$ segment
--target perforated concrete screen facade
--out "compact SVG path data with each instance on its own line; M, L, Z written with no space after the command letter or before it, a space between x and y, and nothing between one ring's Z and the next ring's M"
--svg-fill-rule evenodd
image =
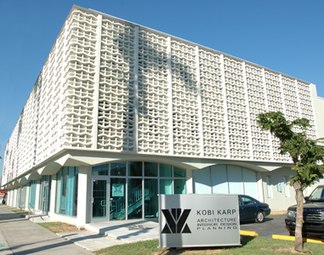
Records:
M9 205L23 208L27 201L34 201L34 207L28 210L47 212L56 219L81 225L90 222L99 212L106 212L105 220L111 220L114 208L110 202L114 195L109 191L114 184L124 183L126 204L121 210L126 219L134 217L135 204L130 204L131 188L140 194L141 203L136 204L142 213L135 216L141 218L157 213L148 213L145 192L150 189L152 198L150 210L155 208L157 194L224 193L228 194L239 193L246 194L268 203L273 210L285 210L287 205L294 203L293 191L287 182L292 173L289 158L281 155L278 150L279 143L267 132L262 132L255 121L260 112L282 111L289 120L301 117L309 118L311 125L308 135L315 138L323 133L324 100L317 97L315 85L291 77L179 38L94 11L74 6L71 11L43 67L7 144L4 159L2 185L9 190L8 200ZM70 194L69 199L73 214L65 212L63 202L61 210L57 210L61 195ZM122 175L116 174L111 166L125 164ZM92 171L105 166L109 166L103 176L98 176ZM98 190L107 192L103 202L97 196ZM70 178L68 182L64 182L63 173ZM132 169L133 165L137 166L136 175ZM30 192L34 187L36 182L36 192Z
M298 80L247 62L183 40L96 12L74 6L58 37L21 114L7 146L4 173L8 180L20 175L64 148L78 148L110 151L166 155L177 155L190 157L281 162L289 162L288 158L278 154L278 142L257 126L256 117L259 113L269 111L282 111L291 120L298 117L305 117L311 121L312 128L309 134L315 136L314 116L309 83Z

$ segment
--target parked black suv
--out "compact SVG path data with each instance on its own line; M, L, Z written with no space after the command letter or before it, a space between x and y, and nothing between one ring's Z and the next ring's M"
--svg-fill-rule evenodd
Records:
M302 227L303 236L311 236L324 237L324 185L320 185L313 191L309 197L305 197L304 211L303 215L304 219L303 228ZM295 205L288 208L287 213L287 218L285 219L286 227L291 235L294 235L295 228L296 212L296 205Z

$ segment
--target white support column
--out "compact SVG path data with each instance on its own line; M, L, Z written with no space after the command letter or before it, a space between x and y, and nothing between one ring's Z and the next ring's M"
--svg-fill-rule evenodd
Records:
M16 207L16 199L17 201L16 195L17 193L16 189L14 189L12 190L11 205L12 207Z
M10 198L11 194L11 190L8 190L7 192L6 205L10 206L11 196Z
M174 153L173 142L174 144L173 137L173 112L172 93L172 60L171 41L171 37L167 37L167 74L168 94L168 118L169 124L168 128L169 138L169 154L173 155L172 154Z
M226 152L227 158L230 158L230 151L229 136L228 117L227 107L226 88L225 76L224 61L224 55L222 54L220 55L221 69L221 81L223 89L223 100L224 118L225 136Z
M78 203L77 210L77 226L82 226L90 222L91 218L91 196L90 191L91 193L90 181L91 171L91 167L87 167L83 166L79 167L78 180L78 192L77 199Z
M186 194L193 194L193 185L192 170L186 170Z
M13 201L12 197L13 193L13 190L9 190L7 194L7 204L8 206L12 206L12 201Z
M138 57L139 37L139 27L137 26L136 25L134 31L135 29L134 35L135 39L134 40L134 56L133 54L134 60L134 152L138 152L138 104L139 106L138 99L138 89L139 80L138 82L139 76L138 78L139 73L138 62Z
M247 79L246 76L246 67L245 62L242 62L242 66L244 90L246 107L244 108L246 108L247 118L246 117L248 135L249 145L250 159L253 159L253 154L252 137L251 122L249 104Z
M14 201L15 197L14 196L15 190L13 189L11 190L10 191L10 195L9 206L15 207L14 206Z
M18 194L17 189L16 187L13 191L12 196L12 205L13 207L17 207L17 192Z
M198 124L199 138L200 156L203 157L204 155L204 150L203 131L203 127L202 108L202 98L201 91L200 72L199 52L199 48L197 45L195 48L195 66L196 70L197 90L197 96L198 116Z
M29 205L29 201L30 191L30 187L28 184L26 187L26 195L25 206L25 210L30 210Z
M262 173L258 172L257 172L256 176L257 180L258 198L261 202L264 202L265 200L264 195L263 184Z
M49 214L54 214L55 212L56 196L56 182L57 182L56 178L56 174L55 174L51 176L51 182L50 197Z
M98 127L98 121L99 101L99 90L100 70L100 64L101 44L102 24L102 15L98 15L97 18L96 40L96 52L95 65L94 86L94 93L93 114L93 119L92 124L93 122L92 133L92 147L93 149L97 149Z

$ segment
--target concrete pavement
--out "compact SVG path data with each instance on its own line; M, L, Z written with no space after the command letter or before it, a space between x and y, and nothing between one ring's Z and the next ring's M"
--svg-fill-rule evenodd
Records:
M15 254L15 255L34 254L38 255L43 254L50 255L54 254L85 255L94 254L89 251L74 244L70 241L62 238L42 227L24 218L25 216L14 213L6 206L0 205L0 255Z
M271 215L265 218L265 221L262 223L244 223L240 225L240 229L243 230L255 231L260 235L258 236L270 237L274 234L281 235L289 235L289 234L285 226L285 222L286 214L283 214L279 215Z
M51 221L46 217L36 217L29 220L25 219L24 215L20 215L12 212L9 207L0 205L0 255L9 254L67 254L71 255L76 254L80 255L87 254L94 254L90 252L117 245L159 238L159 227L158 222L137 220L131 221L100 222L88 224L85 230L81 230L73 232L55 234L35 223Z
M0 205L0 255L9 254L76 254L80 255L89 254L93 251L117 245L146 240L159 238L159 223L152 221L141 221L143 220L126 221L94 222L86 225L87 230L81 230L72 232L55 234L33 222L35 222L47 222L49 219L38 217L30 219L34 221L30 221L19 215L14 213L6 206ZM269 216L263 224L245 224L241 225L241 230L252 230L257 232L261 236L267 236L271 237L272 234L283 234L288 232L285 229L283 220L285 215L279 215L277 216Z
M93 251L113 246L118 245L136 242L146 240L159 239L159 226L157 222L136 220L137 221L123 221L101 222L89 224L86 226L88 230L79 231L67 233L58 233L63 238L70 240L76 244L88 250Z

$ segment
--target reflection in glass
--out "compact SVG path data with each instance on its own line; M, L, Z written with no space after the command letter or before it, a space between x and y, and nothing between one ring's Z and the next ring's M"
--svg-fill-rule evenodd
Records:
M142 176L142 162L129 162L129 176Z
M185 170L180 168L174 167L174 177L186 177L186 172Z
M158 172L158 165L157 163L145 162L144 163L144 174L145 176L149 176L156 177Z
M160 177L172 177L172 166L170 165L164 164L160 164Z
M158 217L158 195L157 197L158 191L158 180L156 179L145 179L144 184L144 207L145 213L144 217L147 218L154 218Z
M125 211L126 193L125 195L126 189L126 182L125 178L111 178L110 189L110 220L124 220L125 218Z
M186 194L186 188L185 190L186 184L186 180L184 179L175 179L174 182L174 194Z
M138 219L142 218L142 179L129 179L128 182L128 219Z
M77 212L77 203L78 181L78 167L63 167L62 170L57 173L56 178L56 210L55 208L56 213L63 214L71 216L76 216Z
M161 179L160 182L160 194L172 194L172 179Z
M108 164L103 164L105 165L101 165L92 167L92 175L108 175Z
M114 176L125 176L126 174L126 162L117 162L115 163L111 163L111 175Z
M94 181L93 182L93 197L92 212L92 216L95 217L106 217L106 201L107 197L106 190L106 180L96 180Z

